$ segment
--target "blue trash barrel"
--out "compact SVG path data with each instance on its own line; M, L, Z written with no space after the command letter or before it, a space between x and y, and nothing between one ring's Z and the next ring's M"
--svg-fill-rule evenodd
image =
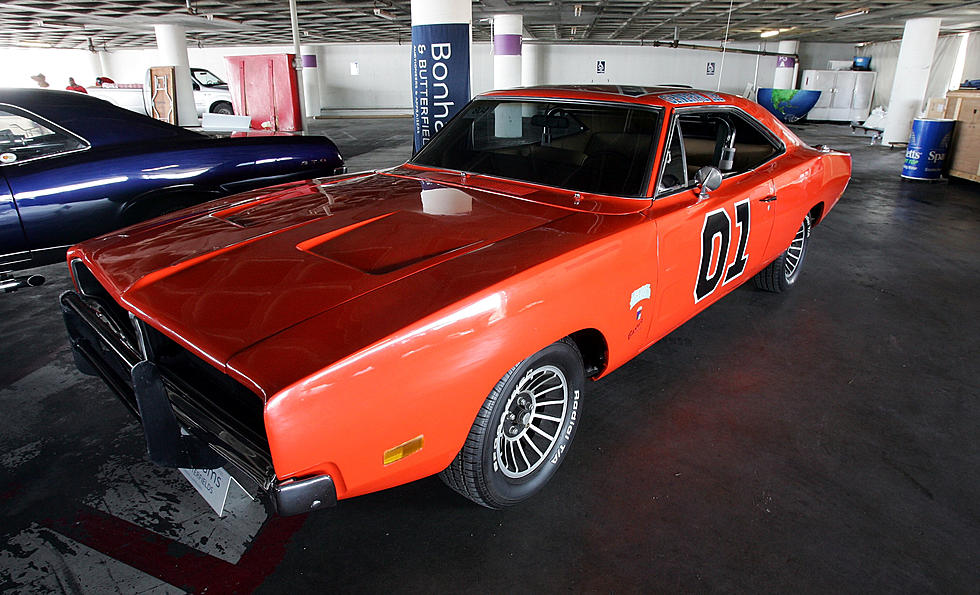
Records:
M941 178L954 126L955 120L947 119L914 119L901 176L908 179L923 180L937 180Z

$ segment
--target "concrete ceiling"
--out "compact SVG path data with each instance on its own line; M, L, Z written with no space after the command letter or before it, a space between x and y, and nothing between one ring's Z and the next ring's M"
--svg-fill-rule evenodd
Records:
M905 19L927 16L943 17L943 32L980 30L980 1L948 0L915 1L909 0L848 1L844 0L597 0L582 2L559 0L473 0L474 41L490 39L489 19L496 14L515 13L524 15L525 37L530 40L598 43L670 40L676 33L681 40L721 40L727 35L732 40L759 40L762 31L783 30L776 39L853 43L899 39ZM185 24L191 43L206 46L292 43L287 0L244 0L233 2L207 0L6 0L0 6L0 46L116 49L155 46L152 24L160 22ZM411 41L409 0L298 0L300 29L304 43L344 42L355 43ZM835 14L867 8L866 14L835 20ZM375 9L381 9L386 16L375 16Z

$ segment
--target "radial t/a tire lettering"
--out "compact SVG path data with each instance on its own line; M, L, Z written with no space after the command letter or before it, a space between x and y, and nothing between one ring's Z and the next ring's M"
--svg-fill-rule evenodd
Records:
M565 457L581 418L583 390L585 379L582 357L574 343L563 339L545 348L521 362L506 373L491 391L477 415L462 449L447 469L440 473L440 477L449 487L478 504L491 508L500 508L516 504L539 492L551 478Z
M811 222L810 215L807 215L789 247L777 258L755 276L753 280L757 288L774 293L786 292L796 282L805 259L811 228Z

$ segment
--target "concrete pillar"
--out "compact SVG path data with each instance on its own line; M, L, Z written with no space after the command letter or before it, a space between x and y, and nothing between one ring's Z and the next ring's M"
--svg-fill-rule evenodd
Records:
M541 54L543 46L535 44L522 45L522 72L521 85L527 87L541 84L541 66L542 56Z
M190 74L184 26L169 24L159 24L154 26L158 49L158 57L162 66L175 66L175 82L178 122L179 126L198 126L199 122L196 111Z
M797 58L790 56L778 56L773 83L773 88L780 89L796 89L796 76L798 68ZM785 40L778 43L777 52L781 54L798 54L799 41L791 40Z
M331 81L329 77L331 73L328 70L328 58L329 46L321 45L316 46L318 64L317 68L318 74L318 90L320 101L321 109L331 107Z
M522 86L522 44L521 40L523 25L522 15L498 15L493 19L494 29L493 39L494 69L494 77L493 84L495 89L508 89Z
M102 76L104 76L115 79L111 58L109 53L105 51L98 51L98 58L100 62L100 71Z
M939 33L941 18L918 18L906 22L900 49L886 117L882 143L901 142L908 142L912 121L921 109L925 95Z
M299 119L297 130L305 130L307 113L305 95L305 86L303 74L302 53L300 42L300 36L298 22L298 15L297 0L289 0L289 6L292 36L294 51L293 66L295 70L297 79L297 96L299 111Z
M412 65L413 111L415 128L414 147L416 152L470 100L470 49L471 41L472 5L470 0L413 0L411 4L412 28Z
M312 117L320 114L321 109L320 90L319 88L320 84L318 70L318 59L316 48L308 46L302 48L302 53L304 96L307 117Z
M509 89L521 86L522 80L522 47L521 38L523 26L522 15L497 15L493 21L493 66L494 72L493 89ZM523 110L520 105L502 104L495 109L495 133L497 137L518 138L522 136L522 116Z
M90 51L88 56L89 58L89 65L93 74L90 80L83 80L77 79L77 82L83 86L95 85L95 78L105 75L102 68L102 63L99 56L100 52L92 52Z

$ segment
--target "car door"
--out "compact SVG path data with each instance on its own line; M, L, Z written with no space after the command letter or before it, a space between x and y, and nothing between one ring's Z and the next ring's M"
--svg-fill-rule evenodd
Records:
M29 252L27 244L13 197L1 166L0 167L0 268L18 265L29 260ZM0 159L7 154L0 145Z
M81 139L26 111L11 105L0 104L0 264L11 265L29 260L29 251L37 247L31 245L16 196L19 187L23 187L23 181L26 171L34 168L44 172L52 169L52 159L63 154L76 152L87 148L87 144Z
M651 341L657 340L730 291L763 267L774 214L773 158L785 150L781 143L757 128L762 126L743 113L725 109L687 108L675 111L656 198L649 212L657 221L660 266L655 320L651 327ZM693 182L695 172L703 166L717 167L725 177L717 190L699 193Z

